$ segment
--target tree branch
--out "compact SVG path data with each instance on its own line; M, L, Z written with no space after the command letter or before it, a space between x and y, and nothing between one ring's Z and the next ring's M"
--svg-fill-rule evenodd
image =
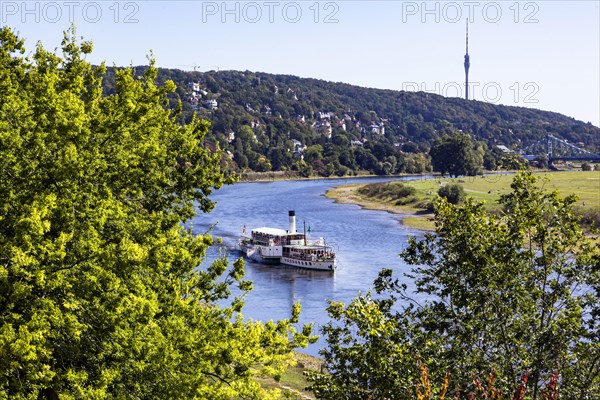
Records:
M211 373L207 371L199 371L202 373L209 376L216 378L221 381L225 383L229 386L231 386L231 383L218 375L217 374Z

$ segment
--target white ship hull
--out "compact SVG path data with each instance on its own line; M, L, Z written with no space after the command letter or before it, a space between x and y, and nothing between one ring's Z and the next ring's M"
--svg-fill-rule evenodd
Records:
M335 264L335 260L331 261L308 261L296 259L294 258L282 257L280 262L282 264L300 268L316 270L334 271L336 266Z
M313 270L332 271L336 270L336 263L335 259L319 260L306 259L282 256L282 246L262 246L249 243L240 242L239 248L245 257L258 263L271 264L281 264L294 267Z

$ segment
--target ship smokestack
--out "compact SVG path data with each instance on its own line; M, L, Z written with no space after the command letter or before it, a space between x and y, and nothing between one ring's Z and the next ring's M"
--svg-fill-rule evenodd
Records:
M292 234L296 233L296 219L295 212L294 210L290 210L289 213L289 233Z

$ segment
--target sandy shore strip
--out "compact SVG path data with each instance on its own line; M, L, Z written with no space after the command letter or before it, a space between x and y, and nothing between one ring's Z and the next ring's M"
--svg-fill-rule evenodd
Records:
M335 200L336 203L345 204L354 204L366 209L384 211L395 214L403 215L406 217L398 220L404 225L410 228L429 231L434 230L433 213L421 214L417 211L411 208L392 205L366 198L358 193L358 189L365 184L348 184L334 187L325 193L325 197Z

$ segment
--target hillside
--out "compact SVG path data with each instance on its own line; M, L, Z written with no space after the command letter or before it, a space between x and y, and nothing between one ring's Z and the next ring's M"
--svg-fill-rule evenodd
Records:
M159 80L173 80L179 88L170 101L173 108L181 98L183 105L182 119L189 119L194 112L211 121L211 141L229 152L232 160L223 160L227 167L239 171L298 170L301 174L340 175L361 171L380 174L424 172L430 168L427 153L433 140L442 135L458 130L472 134L474 138L486 144L488 160L497 160L502 153L494 146L500 144L517 150L551 134L581 145L592 151L600 150L600 128L557 113L527 108L491 104L479 101L469 101L420 92L408 92L367 88L313 79L246 71L190 72L173 69L160 69ZM114 83L110 78L106 80L106 92L112 92ZM490 161L486 168L496 164Z

